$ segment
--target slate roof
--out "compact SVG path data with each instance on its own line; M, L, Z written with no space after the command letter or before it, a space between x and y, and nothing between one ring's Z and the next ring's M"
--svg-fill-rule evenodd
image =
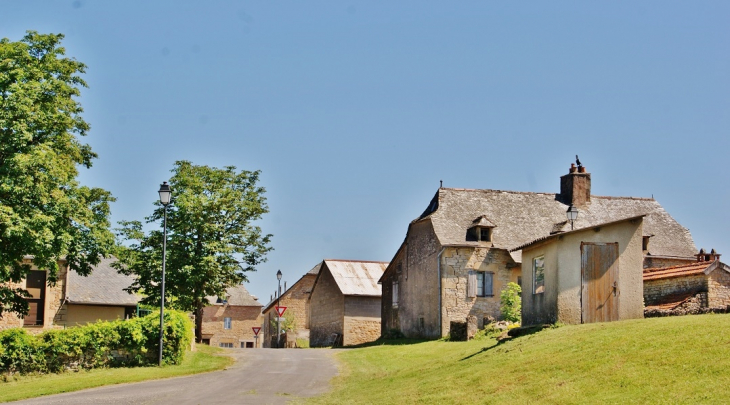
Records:
M326 259L323 263L327 266L339 288L343 295L356 296L375 296L380 297L382 293L381 285L377 284L379 280L389 263L385 262L356 261L348 260L336 260Z
M227 304L231 306L247 306L262 307L263 305L256 300L247 290L244 285L239 285L230 287L225 291L228 297ZM223 299L226 297L206 296L210 304L217 305L224 305Z
M706 261L661 268L648 268L643 270L643 281L648 281L696 275L708 274L719 267L730 273L730 267L723 263L717 260L710 262Z
M68 303L73 304L109 305L118 306L135 306L141 298L136 295L123 291L130 286L134 281L134 277L120 274L115 269L111 267L111 263L116 262L117 258L111 257L109 258L103 258L97 266L94 266L90 275L86 277L80 275L73 270L69 271L66 292L66 299Z
M510 250L555 232L558 224L565 221L568 206L559 201L555 193L520 192L484 189L440 188L424 213L413 222L431 220L441 246L479 246L478 242L465 240L467 232L477 217L484 216L494 224L492 239L494 247ZM655 199L647 198L591 196L591 202L579 210L578 218L574 223L575 229L591 227L632 217L645 215L643 229L645 235L654 235L651 240L649 254L693 257L697 250L688 230L675 221ZM521 261L521 252L512 255L516 261Z

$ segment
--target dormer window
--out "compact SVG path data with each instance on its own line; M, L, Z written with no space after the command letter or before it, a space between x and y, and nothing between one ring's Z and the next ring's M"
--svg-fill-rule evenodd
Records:
M490 221L487 217L482 215L474 220L469 230L468 240L472 238L478 242L492 242L492 233L493 229L496 225Z

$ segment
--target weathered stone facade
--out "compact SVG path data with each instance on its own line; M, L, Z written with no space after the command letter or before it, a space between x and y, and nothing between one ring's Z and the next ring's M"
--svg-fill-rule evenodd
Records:
M340 291L333 277L329 271L322 272L320 269L320 274L316 287L312 291L310 301L310 347L317 347L327 346L332 344L332 334L338 334L342 335L344 330L344 321L345 297Z
M644 281L643 285L644 289L644 304L647 306L660 305L665 297L681 293L692 293L707 292L707 284L705 275L694 275L692 276L670 278L648 281Z
M32 326L25 326L28 331L32 333L38 333L44 330L64 328L64 316L67 311L63 302L66 286L68 267L65 261L58 261L59 268L57 278L57 282L52 287L46 284L44 293L45 295L43 321L42 325ZM0 321L0 330L9 328L24 327L24 322L24 320L13 313L4 312ZM26 284L23 280L22 282L9 284L14 288L26 288ZM26 259L23 263L32 265L31 261ZM32 271L40 271L36 266L32 266Z
M263 313L265 320L262 334L264 337L264 347L271 347L272 337L276 337L276 320L277 314L275 308L277 305L287 307L284 317L294 316L294 334L300 339L309 339L310 318L309 303L309 299L316 276L316 274L307 273L283 293L278 301L275 299L268 305L264 308Z
M730 306L730 273L720 268L713 270L710 274L707 281L708 287L708 306L711 308L721 308Z
M674 266L687 264L691 263L695 261L695 257L680 257L662 256L658 256L646 255L644 258L643 268L657 268Z
M251 306L219 305L213 305L203 308L202 334L205 339L209 339L210 346L221 346L221 344L232 344L232 348L238 348L255 347L256 341L252 328L261 326L263 319L261 312L261 307ZM225 328L225 318L231 318L230 329ZM259 336L258 348L262 346L262 336Z

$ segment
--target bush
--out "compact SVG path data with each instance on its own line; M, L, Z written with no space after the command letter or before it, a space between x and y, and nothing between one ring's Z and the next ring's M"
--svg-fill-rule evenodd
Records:
M517 283L510 282L505 289L502 290L500 297L500 311L504 320L517 323L521 322L521 288Z
M30 335L25 330L17 328L0 332L0 373L17 374L61 372L67 369L86 369L119 366L134 366L157 364L159 341L159 315L151 314L145 317L108 322L102 322L61 330L50 330L36 336ZM192 339L192 324L185 313L174 311L165 311L163 364L179 364Z

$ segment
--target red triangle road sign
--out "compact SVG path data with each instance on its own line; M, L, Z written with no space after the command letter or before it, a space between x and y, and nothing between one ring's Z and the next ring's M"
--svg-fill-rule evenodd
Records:
M275 308L279 317L283 316L283 313L286 311L287 307L283 306L276 306Z
M255 336L259 336L258 335L260 331L261 327L252 327L253 333L254 331Z

